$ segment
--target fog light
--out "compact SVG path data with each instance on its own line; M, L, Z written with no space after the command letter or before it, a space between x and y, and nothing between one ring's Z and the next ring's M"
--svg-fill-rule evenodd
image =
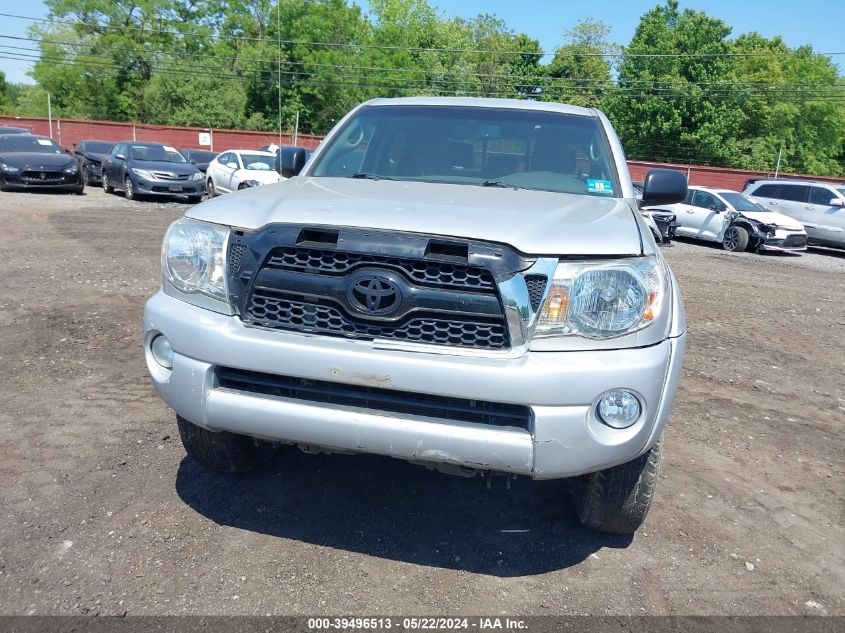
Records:
M157 335L152 341L150 347L152 356L158 364L167 369L173 369L173 351L169 340L163 335Z
M641 409L638 399L630 392L623 390L613 390L605 393L598 402L597 413L600 420L612 428L621 429L629 427L636 422L640 415Z

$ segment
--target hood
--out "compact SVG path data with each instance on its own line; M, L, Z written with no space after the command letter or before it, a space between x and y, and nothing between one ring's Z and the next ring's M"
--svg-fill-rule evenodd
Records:
M102 162L106 155L108 154L89 152L84 152L83 155L87 159L99 162Z
M489 187L382 180L378 181L321 177L295 177L278 184L246 190L233 195L217 198L191 208L186 215L196 219L253 230L274 223L282 223L370 228L467 238L508 244L528 255L639 255L642 249L638 224L630 205L622 199Z
M264 185L277 183L281 181L281 176L276 171L260 170L247 170L245 169L240 171L240 180L254 180Z
M764 211L757 212L749 211L744 211L739 213L750 219L766 224L774 224L781 228L789 230L804 230L803 224L791 217L776 212Z
M63 169L76 163L68 154L51 154L32 152L9 152L0 155L0 161L23 170L54 170Z
M128 162L129 167L151 171L160 172L168 172L177 175L195 174L198 170L195 165L188 163L178 163L163 161L147 161L130 159Z

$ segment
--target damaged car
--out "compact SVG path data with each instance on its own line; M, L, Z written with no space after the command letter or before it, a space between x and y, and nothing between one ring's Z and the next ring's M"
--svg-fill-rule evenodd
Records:
M680 236L721 243L724 249L732 252L753 251L770 251L803 252L807 247L807 235L802 224L793 218L772 211L741 193L725 189L717 189L691 185L683 202L657 207L646 207L644 211L670 212L676 215L677 221L676 235Z
M676 229L678 225L676 216L673 212L657 209L643 209L642 196L644 188L644 181L633 181L632 183L637 203L640 208L640 212L650 229L657 244L663 246L670 244L675 235Z

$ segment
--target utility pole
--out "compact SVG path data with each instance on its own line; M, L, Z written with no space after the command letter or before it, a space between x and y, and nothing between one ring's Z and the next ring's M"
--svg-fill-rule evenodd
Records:
M782 145L779 150L776 166L775 175L775 179L777 179L778 178L781 161L782 151Z
M281 2L277 0L277 34L278 56L278 81L277 85L278 101L278 144L281 148L282 142L282 104L281 87L282 57L281 40L280 17L280 10Z
M295 126L293 138L293 144L295 147L298 143L297 142L298 138L299 116L299 112L297 109L296 115Z
M48 114L49 130L49 134L52 139L53 136L52 114L51 103L51 97L48 91L47 96Z

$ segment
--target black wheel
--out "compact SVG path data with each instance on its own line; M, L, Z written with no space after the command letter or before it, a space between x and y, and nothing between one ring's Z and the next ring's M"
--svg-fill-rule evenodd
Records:
M197 204L201 202L202 200L202 195L196 195L192 196L188 196L188 202L191 204Z
M206 191L207 195L211 198L215 197L217 194L215 186L212 178L208 178L206 186Z
M127 176L124 181L124 188L125 198L128 200L137 200L137 195L134 191L134 187L130 178Z
M227 432L214 433L200 427L177 415L177 423L183 445L187 453L205 468L216 472L231 473L242 473L250 471L272 458L276 452L276 448L272 443L255 439L251 437Z
M83 195L84 191L84 185L81 185L73 190L74 195Z
M104 174L103 175L103 181L102 179L104 193L108 194L112 194L114 193L114 189L110 184L108 177Z
M723 249L733 252L742 252L747 248L749 240L748 232L743 227L737 226L732 226L727 229L723 238Z
M653 499L660 471L662 444L662 437L649 451L629 462L600 471L583 476L575 494L575 500L579 519L584 526L598 531L619 534L632 534L640 527L648 512Z

